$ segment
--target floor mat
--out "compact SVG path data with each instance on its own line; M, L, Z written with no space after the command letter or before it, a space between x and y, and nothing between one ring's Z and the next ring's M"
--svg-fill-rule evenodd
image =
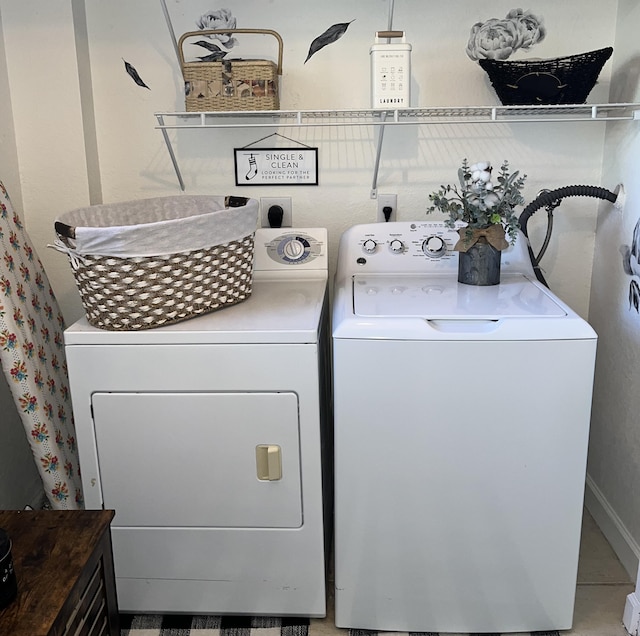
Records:
M120 618L121 626L121 636L308 636L309 626L309 619L301 618L286 618L239 616L153 615L141 615L121 614Z
M313 628L310 633L310 620L303 618L284 618L239 616L143 615L122 614L120 618L121 624L121 636L315 636ZM502 634L471 634L467 635L441 634L434 632L415 632L405 633L393 632L394 636L528 636L522 632L516 635ZM384 636L390 633L365 630L345 630L337 630L351 636ZM531 636L561 636L557 630L549 631L531 632Z

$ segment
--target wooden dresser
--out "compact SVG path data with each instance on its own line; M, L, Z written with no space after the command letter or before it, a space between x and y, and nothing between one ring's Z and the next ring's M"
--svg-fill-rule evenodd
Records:
M0 636L120 636L111 541L110 524L115 512L106 510L66 511L41 511L0 511L0 526L7 531L13 543L12 552L18 590L17 598L0 613Z

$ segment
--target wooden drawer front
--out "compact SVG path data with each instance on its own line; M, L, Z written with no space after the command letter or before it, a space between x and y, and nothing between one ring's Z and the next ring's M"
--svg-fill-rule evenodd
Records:
M107 633L108 617L102 559L100 559L85 589L82 593L78 603L67 623L63 636L100 636Z

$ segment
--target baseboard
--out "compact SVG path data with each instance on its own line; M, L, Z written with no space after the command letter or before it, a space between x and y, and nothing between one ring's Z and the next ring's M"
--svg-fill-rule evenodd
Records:
M638 636L640 632L640 600L637 591L628 595L626 600L623 618L623 623L628 633L632 636Z
M24 509L39 510L49 507L48 501L44 492L40 489L31 495L26 497L26 504L24 505Z
M632 580L636 582L640 560L640 546L630 533L591 477L587 474L585 496L585 506L594 519Z

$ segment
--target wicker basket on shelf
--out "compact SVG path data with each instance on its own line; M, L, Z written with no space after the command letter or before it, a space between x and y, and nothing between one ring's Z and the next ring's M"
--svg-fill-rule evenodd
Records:
M589 93L595 85L600 71L614 50L610 47L579 54L552 59L524 61L480 59L479 63L488 75L492 85L503 105L535 105L580 104L585 102Z
M89 323L93 326L109 330L141 330L171 324L241 302L250 296L252 289L254 238L258 215L257 200L238 197L197 195L166 197L92 206L63 214L54 222L58 239L52 247L67 254Z
M276 31L255 29L227 29L225 30L201 30L184 33L179 39L178 46L181 68L185 83L185 103L187 112L279 110L279 79L282 73L283 40ZM264 59L224 59L217 61L185 61L184 44L189 38L232 33L263 34L272 36L277 40L278 46L277 63Z

